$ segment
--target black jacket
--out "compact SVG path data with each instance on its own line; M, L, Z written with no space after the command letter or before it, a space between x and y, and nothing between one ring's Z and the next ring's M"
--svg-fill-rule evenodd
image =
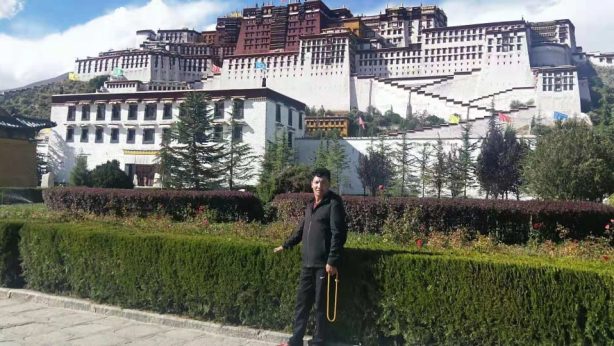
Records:
M314 199L312 199L306 207L304 217L299 226L283 245L283 249L288 249L296 245L302 241L302 262L304 267L324 267L327 263L333 266L337 266L340 264L342 252L347 236L347 228L345 220L345 211L341 197L329 190L320 203L314 209Z

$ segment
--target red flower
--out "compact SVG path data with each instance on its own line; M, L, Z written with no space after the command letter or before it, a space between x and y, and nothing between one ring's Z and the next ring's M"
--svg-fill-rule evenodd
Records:
M532 226L534 230L538 230L542 228L542 223L534 223Z
M381 191L385 189L384 185L380 185L379 184L378 189Z
M606 230L609 230L610 226L610 224L606 224L605 227Z
M416 242L417 247L420 249L423 247L423 240L421 239L417 239Z
M608 261L609 260L609 256L607 255L603 255L603 257L602 257L604 261Z
M205 227L209 225L209 221L206 219L205 218L202 222L203 226L205 226Z

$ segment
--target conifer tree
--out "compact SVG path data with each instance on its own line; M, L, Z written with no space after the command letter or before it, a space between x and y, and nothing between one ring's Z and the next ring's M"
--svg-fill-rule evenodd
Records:
M430 161L432 149L430 143L425 143L420 146L419 152L415 155L413 155L414 163L418 174L418 178L420 186L420 194L423 199L425 196L426 188L429 182L429 171Z
M158 159L163 186L172 188L204 190L218 187L223 180L223 167L221 162L225 154L221 143L215 142L212 123L213 113L210 99L204 92L189 92L185 100L180 106L180 111L177 121L173 124L162 142Z
M225 137L225 154L222 163L225 173L225 180L230 190L234 188L237 183L244 184L255 176L255 172L252 167L257 158L249 144L242 142L242 139L235 135L235 128L242 125L235 120L239 117L240 111L239 104L234 101L228 128L228 132Z
M473 154L477 148L477 142L471 142L471 131L472 127L471 123L467 123L461 126L462 131L461 136L462 144L458 151L458 163L456 167L458 171L463 197L467 199L467 189L474 187L475 179L475 161L473 157Z
M439 136L434 147L434 156L432 164L429 170L430 180L433 187L436 192L438 198L440 198L442 189L447 180L448 170L446 156L443 146L443 142Z
M504 147L504 141L500 130L496 122L496 118L493 109L493 114L489 120L489 128L485 138L482 140L481 149L476 165L476 175L481 187L486 193L486 199L490 196L497 198L502 192L499 187L500 167L500 159L503 153Z
M79 156L76 158L76 162L70 174L69 181L70 186L87 186L91 187L92 185L91 176L90 172L87 168L87 156Z
M411 172L411 168L414 163L414 160L411 154L412 147L413 147L412 143L408 141L406 133L403 133L400 142L396 143L395 147L392 153L392 156L396 164L395 175L393 186L396 193L401 196L406 196L414 187L415 180Z

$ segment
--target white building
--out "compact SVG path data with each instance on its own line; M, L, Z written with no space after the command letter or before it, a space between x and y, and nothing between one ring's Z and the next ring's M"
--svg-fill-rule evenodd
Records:
M78 156L86 156L89 169L111 160L118 160L122 169L132 178L136 175L137 186L153 186L154 182L156 158L160 148L163 134L177 118L180 105L190 91L150 91L144 92L56 95L52 97L52 110L51 119L58 124L49 141L50 162L55 163L53 170L59 182L66 182ZM289 144L295 148L295 139L304 135L303 121L305 104L266 88L250 89L217 90L206 93L212 98L213 104L215 137L232 136L250 145L256 155L263 156L265 144L283 131L288 134ZM242 117L234 118L238 125L233 129L228 128L233 103L238 104ZM249 183L255 184L255 180Z

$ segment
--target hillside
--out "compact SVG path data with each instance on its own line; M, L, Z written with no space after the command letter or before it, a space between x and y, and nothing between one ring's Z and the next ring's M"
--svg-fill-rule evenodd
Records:
M27 116L49 119L51 110L51 96L55 94L84 93L96 91L96 86L91 83L85 82L65 80L53 82L49 84L38 86L21 88L16 90L6 91L0 95L0 108L3 108L11 114Z

